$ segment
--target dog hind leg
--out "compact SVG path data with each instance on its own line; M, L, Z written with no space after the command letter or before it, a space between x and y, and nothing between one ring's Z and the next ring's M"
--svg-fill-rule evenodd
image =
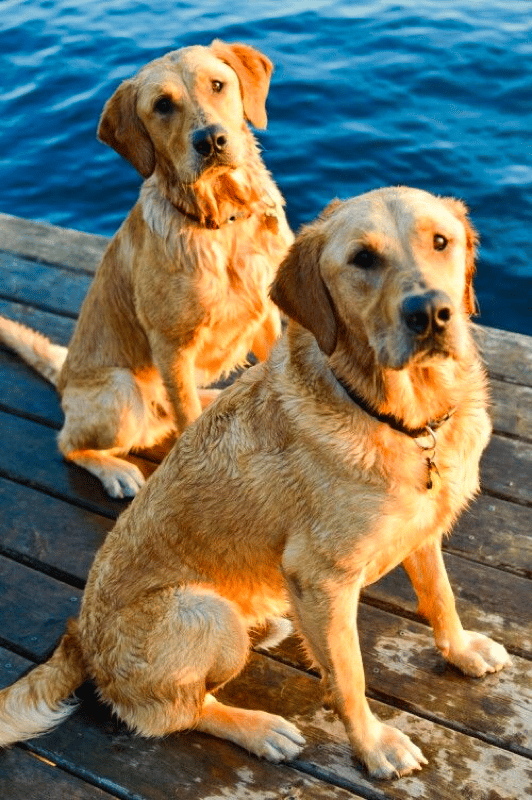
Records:
M260 756L276 761L295 757L305 742L296 727L282 718L265 712L228 707L217 701L211 693L238 674L246 664L249 651L249 639L246 626L234 604L203 585L190 585L181 589L163 589L120 611L116 618L108 622L117 647L100 647L97 659L107 658L104 681L97 678L102 698L111 704L119 717L140 734L148 736L160 736L192 728L233 742ZM127 652L122 650L119 665L116 660L116 653L123 645L124 631L128 632Z
M145 482L143 474L137 466L119 457L137 448L149 447L164 439L173 428L173 419L165 405L165 399L162 395L155 378L135 376L127 369L113 368L101 373L97 381L80 381L76 385L73 380L66 386L62 398L62 406L65 416L65 421L58 438L59 449L65 458L90 472L101 481L107 493L113 498L133 497Z

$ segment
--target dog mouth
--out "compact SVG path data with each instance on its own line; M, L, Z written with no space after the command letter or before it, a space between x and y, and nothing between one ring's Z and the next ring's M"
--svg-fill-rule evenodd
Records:
M227 156L210 155L202 158L197 158L191 169L187 180L182 177L180 182L184 185L192 186L203 178L213 178L219 175L238 169L239 165L235 160Z
M375 349L377 360L381 367L385 369L400 370L404 369L411 365L420 366L430 366L440 364L448 359L457 357L454 339L447 331L444 335L433 335L422 338L409 336L393 337L392 344L388 341L381 343L380 347Z

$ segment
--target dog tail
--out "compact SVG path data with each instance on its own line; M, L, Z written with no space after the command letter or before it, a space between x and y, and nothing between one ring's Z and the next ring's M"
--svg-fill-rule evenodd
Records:
M77 633L77 621L71 620L65 634L50 659L37 667L12 685L0 691L0 747L45 733L67 718L76 708L75 702L67 702L69 697L84 681L87 675Z
M0 342L15 352L34 369L55 386L57 387L58 377L67 355L67 348L59 345L53 344L48 338L18 322L0 316Z

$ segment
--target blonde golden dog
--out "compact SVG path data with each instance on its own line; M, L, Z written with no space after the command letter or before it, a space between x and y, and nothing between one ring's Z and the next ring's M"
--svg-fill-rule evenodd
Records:
M308 652L321 671L332 702L344 723L355 755L376 779L405 775L427 762L407 736L375 718L366 700L356 618L360 589L403 562L419 597L419 609L432 623L436 644L446 659L470 676L500 670L509 660L504 648L487 637L462 629L441 555L441 539L478 487L479 459L490 435L484 373L470 334L468 317L472 309L475 236L460 202L404 187L378 190L330 207L316 222L303 229L280 268L271 297L290 317L288 330L267 361L250 369L191 425L118 522L97 555L88 580L80 615L70 626L52 658L0 694L0 743L5 744L44 730L72 712L63 702L88 676L96 683L100 697L135 731L152 737L192 727L238 743L253 753L275 761L296 757L305 743L295 726L278 716L221 705L212 693L242 669L248 656L250 626L291 612Z
M58 438L62 455L96 475L112 497L133 496L145 480L137 467L120 457L133 449L153 447L175 429L181 433L213 396L214 390L197 391L197 384L206 386L244 362L250 350L262 361L280 333L280 314L267 295L277 267L293 239L284 214L282 197L260 158L257 144L245 120L260 128L266 125L265 103L273 64L257 50L242 44L226 44L216 39L209 47L191 47L172 52L142 68L134 78L124 82L106 104L99 124L98 137L131 162L145 179L139 199L108 248L83 305L68 351L17 323L0 318L0 341L14 349L59 388L66 420Z

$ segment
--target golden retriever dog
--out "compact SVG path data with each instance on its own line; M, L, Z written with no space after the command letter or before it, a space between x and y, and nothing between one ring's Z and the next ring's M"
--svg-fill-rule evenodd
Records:
M215 41L208 47L196 46L174 51L142 68L136 76L122 84L106 104L99 124L98 137L131 162L145 179L138 201L109 245L86 298L68 351L17 323L0 318L0 341L18 352L58 388L66 420L58 438L63 456L95 474L112 497L133 496L145 480L137 466L120 457L134 449L152 447L174 430L182 432L213 396L214 390L197 391L197 385L206 386L244 362L250 350L262 361L281 332L279 312L267 294L276 270L293 239L284 214L282 197L259 156L257 144L245 120L257 127L266 126L265 104L273 64L262 54L249 46Z
M331 205L317 221L303 229L282 264L272 288L272 298L290 318L287 330L266 361L251 368L217 398L187 430L117 523L97 555L88 580L79 618L72 622L51 659L0 694L0 745L36 734L72 712L65 700L85 678L93 679L103 700L134 730L149 737L191 728L227 739L273 761L294 758L305 744L296 727L277 715L225 706L212 693L242 669L248 656L250 627L290 612L311 658L320 668L329 697L344 723L354 753L375 779L405 775L427 763L419 748L402 732L377 720L366 701L356 618L360 589L403 562L418 595L420 612L431 621L437 646L447 660L472 677L499 670L509 661L505 648L483 635L462 629L442 558L440 540L477 489L479 458L490 436L484 373L469 331L468 317L472 309L475 236L461 202L406 188L389 188Z

